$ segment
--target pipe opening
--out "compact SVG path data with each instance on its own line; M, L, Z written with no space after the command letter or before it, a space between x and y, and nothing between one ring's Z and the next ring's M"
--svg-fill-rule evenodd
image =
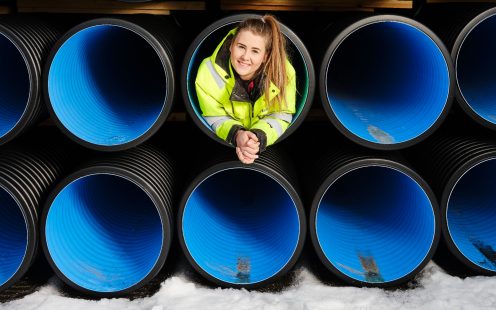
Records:
M195 87L195 82L199 66L204 59L212 55L218 45L231 29L235 28L240 21L232 22L216 28L206 35L193 52L189 61L187 69L187 90L189 101L186 103L190 105L196 116L207 129L213 132L213 130L203 118L201 109L198 102ZM283 32L286 36L288 57L296 72L296 110L291 125L297 121L306 104L312 103L307 101L310 89L310 74L306 62L303 51L300 50L301 46L295 42L292 41L290 36Z
M433 39L423 31L407 23L392 21L384 21L365 25L349 33L336 49L328 63L326 80L327 84L327 99L337 120L354 135L366 141L379 144L394 144L409 141L423 134L436 122L441 115L448 101L450 84L449 69L442 51Z
M321 248L328 261L344 276L363 282L378 283L390 282L406 276L413 271L424 261L432 246L435 235L435 217L431 203L426 193L419 184L403 172L388 167L370 166L353 170L339 177L327 190L319 204L316 217L316 233Z
M496 208L494 208L494 185L496 181L496 160L492 159L481 163L473 167L460 177L454 187L448 200L446 215L449 234L454 243L463 256L479 267L494 272L496 271L496 234L494 228L494 224L496 221Z
M17 125L25 111L28 103L30 90L30 79L27 65L20 51L13 42L8 39L4 34L0 33L0 96L0 139L7 134Z
M48 90L52 108L63 126L73 134L83 140L96 145L109 146L124 144L134 140L145 134L157 121L164 107L166 100L166 69L155 49L146 39L132 30L117 25L97 25L80 30L64 42L54 57L50 67L48 79Z
M300 223L297 209L290 195L277 181L258 171L247 169L232 169L221 171L205 179L191 194L185 206L182 221L183 238L189 253L198 266L209 275L221 281L234 284L254 284L270 278L279 273L292 258L298 244Z
M14 198L4 189L0 186L0 286L1 286L11 279L17 272L23 261L26 254L28 240L27 242L28 233L26 221L20 207Z
M45 233L47 246L51 259L63 275L78 286L95 292L116 292L132 287L144 279L155 266L161 254L163 239L163 230L160 216L151 198L136 184L129 180L120 176L105 174L95 174L80 178L70 183L61 190L51 205L46 220Z
M479 23L466 35L459 49L456 59L456 70L458 85L460 92L468 106L478 115L485 120L496 125L496 107L494 103L496 100L496 94L494 90L496 87L496 60L494 56L496 53L496 41L493 39L496 33L496 15L492 15Z

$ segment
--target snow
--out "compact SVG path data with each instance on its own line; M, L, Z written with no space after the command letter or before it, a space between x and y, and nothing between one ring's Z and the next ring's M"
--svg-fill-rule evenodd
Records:
M413 288L386 290L375 288L340 287L324 284L303 266L297 270L294 283L278 292L264 292L233 289L210 288L193 282L184 274L178 273L163 282L159 291L150 297L132 300L122 298L94 300L77 299L65 296L60 288L62 284L54 277L36 292L18 300L14 300L0 305L0 309L17 309L21 310L38 309L62 309L66 310L117 309L121 310L130 309L164 310L197 309L205 310L214 309L238 310L249 309L291 310L350 309L358 310L381 309L496 309L496 277L485 277L481 276L462 279L448 274L431 261L417 279L418 284Z

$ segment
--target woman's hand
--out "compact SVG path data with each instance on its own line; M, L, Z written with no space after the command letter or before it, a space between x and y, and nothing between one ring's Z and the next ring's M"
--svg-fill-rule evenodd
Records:
M254 162L258 157L257 153L259 152L259 148L260 144L257 137L254 133L249 131L239 130L236 136L236 153L240 161L245 164L250 164Z

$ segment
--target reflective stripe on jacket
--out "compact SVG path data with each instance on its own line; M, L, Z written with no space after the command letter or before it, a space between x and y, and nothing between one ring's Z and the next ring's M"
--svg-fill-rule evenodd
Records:
M286 59L286 70L288 78L288 84L286 88L286 103L281 111L278 103L273 104L271 108L267 107L264 92L252 103L246 95L246 90L236 81L230 61L229 47L236 29L232 29L217 47L212 55L204 59L199 67L195 83L198 100L204 118L220 138L230 143L236 129L243 128L264 133L266 137L266 146L272 145L285 131L289 126L295 112L296 90L296 82L295 71L292 65ZM276 100L280 90L271 82L269 101Z

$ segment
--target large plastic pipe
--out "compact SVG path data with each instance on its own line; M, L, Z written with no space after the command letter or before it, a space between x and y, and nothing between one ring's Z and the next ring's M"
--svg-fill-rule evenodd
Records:
M390 287L406 282L417 274L427 264L436 249L440 234L439 220L436 200L433 193L423 179L407 166L393 158L343 152L339 154L335 153L327 158L314 174L321 176L315 182L313 199L310 214L310 233L314 247L323 264L334 274L349 283L360 286Z
M60 35L58 31L44 22L32 18L20 17L3 19L0 23L0 139L0 145L7 143L27 130L44 116L46 112L44 105L41 101L41 70L50 49Z
M496 172L496 145L491 137L479 138L469 137L462 134L455 136L451 134L439 137L426 146L432 151L418 159L423 160L426 170L430 172L430 179L437 191L437 195L440 201L441 219L444 240L449 251L468 268L477 274L488 275L496 275L496 233L494 229L496 214L494 207L494 176Z
M196 94L195 83L198 68L203 59L211 55L217 46L230 30L235 28L240 22L249 17L261 18L261 15L249 14L239 14L226 17L219 20L205 28L193 41L187 51L184 60L181 73L181 87L183 98L188 112L196 125L209 137L222 144L230 146L227 142L218 138L214 131L203 118ZM304 44L294 32L284 24L281 24L281 30L287 40L287 44L288 54L291 62L296 71L297 94L296 97L296 112L293 116L292 122L290 126L278 140L278 142L282 141L298 128L303 121L311 106L313 98L315 86L315 76L313 64L310 56Z
M25 147L3 149L0 153L0 291L10 287L22 278L34 261L38 253L39 225L39 215L42 204L52 186L61 176L64 171L63 167L67 164L67 159L57 146L53 146L49 150L46 146L35 149Z
M371 148L388 150L404 148L419 142L432 133L440 124L449 110L452 101L453 73L452 63L448 52L438 37L426 27L416 21L398 16L382 15L362 19L343 30L332 42L326 52L322 62L319 81L321 97L324 107L333 124L347 137L357 143Z
M159 151L150 147L141 147L112 157L99 159L97 163L90 164L72 174L59 184L49 198L42 219L42 238L44 250L49 262L59 277L69 285L87 294L105 297L121 295L132 291L144 285L157 275L164 264L170 249L172 237L172 206L174 178L171 161Z
M496 9L494 8L482 13L469 22L457 37L452 52L452 56L455 64L455 68L457 85L457 100L466 113L480 124L492 129L496 129L496 108L494 104L496 97L494 90L496 86L496 61L493 56L496 52L496 41L494 38L496 31Z
M305 237L306 224L303 206L295 189L289 181L295 181L285 175L287 168L278 163L279 159L270 150L266 152L255 164L248 166L235 161L225 161L214 165L200 173L191 184L183 197L180 207L178 221L180 243L189 261L198 272L209 280L221 286L255 288L261 287L284 275L295 263L301 251Z
M159 24L153 16L132 22L119 19L96 19L76 26L63 36L50 55L47 67L45 85L47 99L52 117L63 132L76 141L87 147L99 150L123 150L140 144L154 134L162 125L170 111L174 94L174 79L171 49L166 37L169 24Z

